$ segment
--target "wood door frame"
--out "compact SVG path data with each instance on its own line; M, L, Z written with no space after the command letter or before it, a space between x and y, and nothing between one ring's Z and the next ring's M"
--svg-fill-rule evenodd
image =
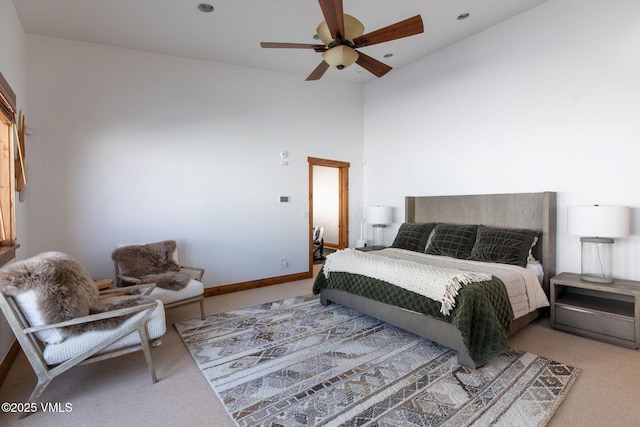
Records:
M350 163L346 162L312 157L308 157L309 171L309 212L308 216L309 220L309 227L308 231L309 243L308 247L309 253L309 273L311 278L313 271L313 171L313 166L319 166L338 168L339 213L338 214L338 249L343 249L348 247L349 225L348 217L349 207L349 195L348 174Z

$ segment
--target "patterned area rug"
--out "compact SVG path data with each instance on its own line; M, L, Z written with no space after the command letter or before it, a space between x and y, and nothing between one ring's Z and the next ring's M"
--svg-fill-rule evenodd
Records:
M456 352L340 305L322 306L316 296L303 296L208 316L206 320L197 319L178 322L175 326L199 367L238 426L353 426L485 426L489 425L530 426L546 425L579 373L576 368L550 361L532 354L513 349L479 369L473 370L458 365Z

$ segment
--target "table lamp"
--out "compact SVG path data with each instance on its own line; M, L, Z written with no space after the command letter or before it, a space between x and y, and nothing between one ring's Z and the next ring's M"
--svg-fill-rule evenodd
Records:
M366 208L366 221L372 225L372 247L376 249L384 248L384 230L387 224L392 223L392 207L376 206L371 206Z
M614 281L612 273L612 246L614 242L614 238L628 236L630 229L630 208L626 206L604 206L595 205L591 206L568 206L568 234L581 236L581 280L603 283L610 283Z

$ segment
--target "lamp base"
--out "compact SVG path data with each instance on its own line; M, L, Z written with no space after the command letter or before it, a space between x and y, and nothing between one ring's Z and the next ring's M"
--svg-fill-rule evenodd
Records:
M596 277L583 274L580 277L581 280L586 281L600 283L609 284L614 282L614 278Z
M581 280L600 283L613 283L612 268L612 247L614 240L610 238L581 237L582 255Z
M372 246L377 249L380 249L384 247L384 230L387 226L383 224L373 224L372 227Z

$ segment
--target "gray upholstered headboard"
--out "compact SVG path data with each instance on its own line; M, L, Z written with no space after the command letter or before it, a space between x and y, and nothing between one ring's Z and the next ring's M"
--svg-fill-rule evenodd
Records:
M535 249L535 257L542 262L545 274L543 285L545 291L549 296L549 279L555 274L556 254L555 250L556 242L556 192L543 192L539 193L524 193L502 194L405 197L405 222L444 222L464 224L481 224L494 226L531 229L540 231L541 235Z

